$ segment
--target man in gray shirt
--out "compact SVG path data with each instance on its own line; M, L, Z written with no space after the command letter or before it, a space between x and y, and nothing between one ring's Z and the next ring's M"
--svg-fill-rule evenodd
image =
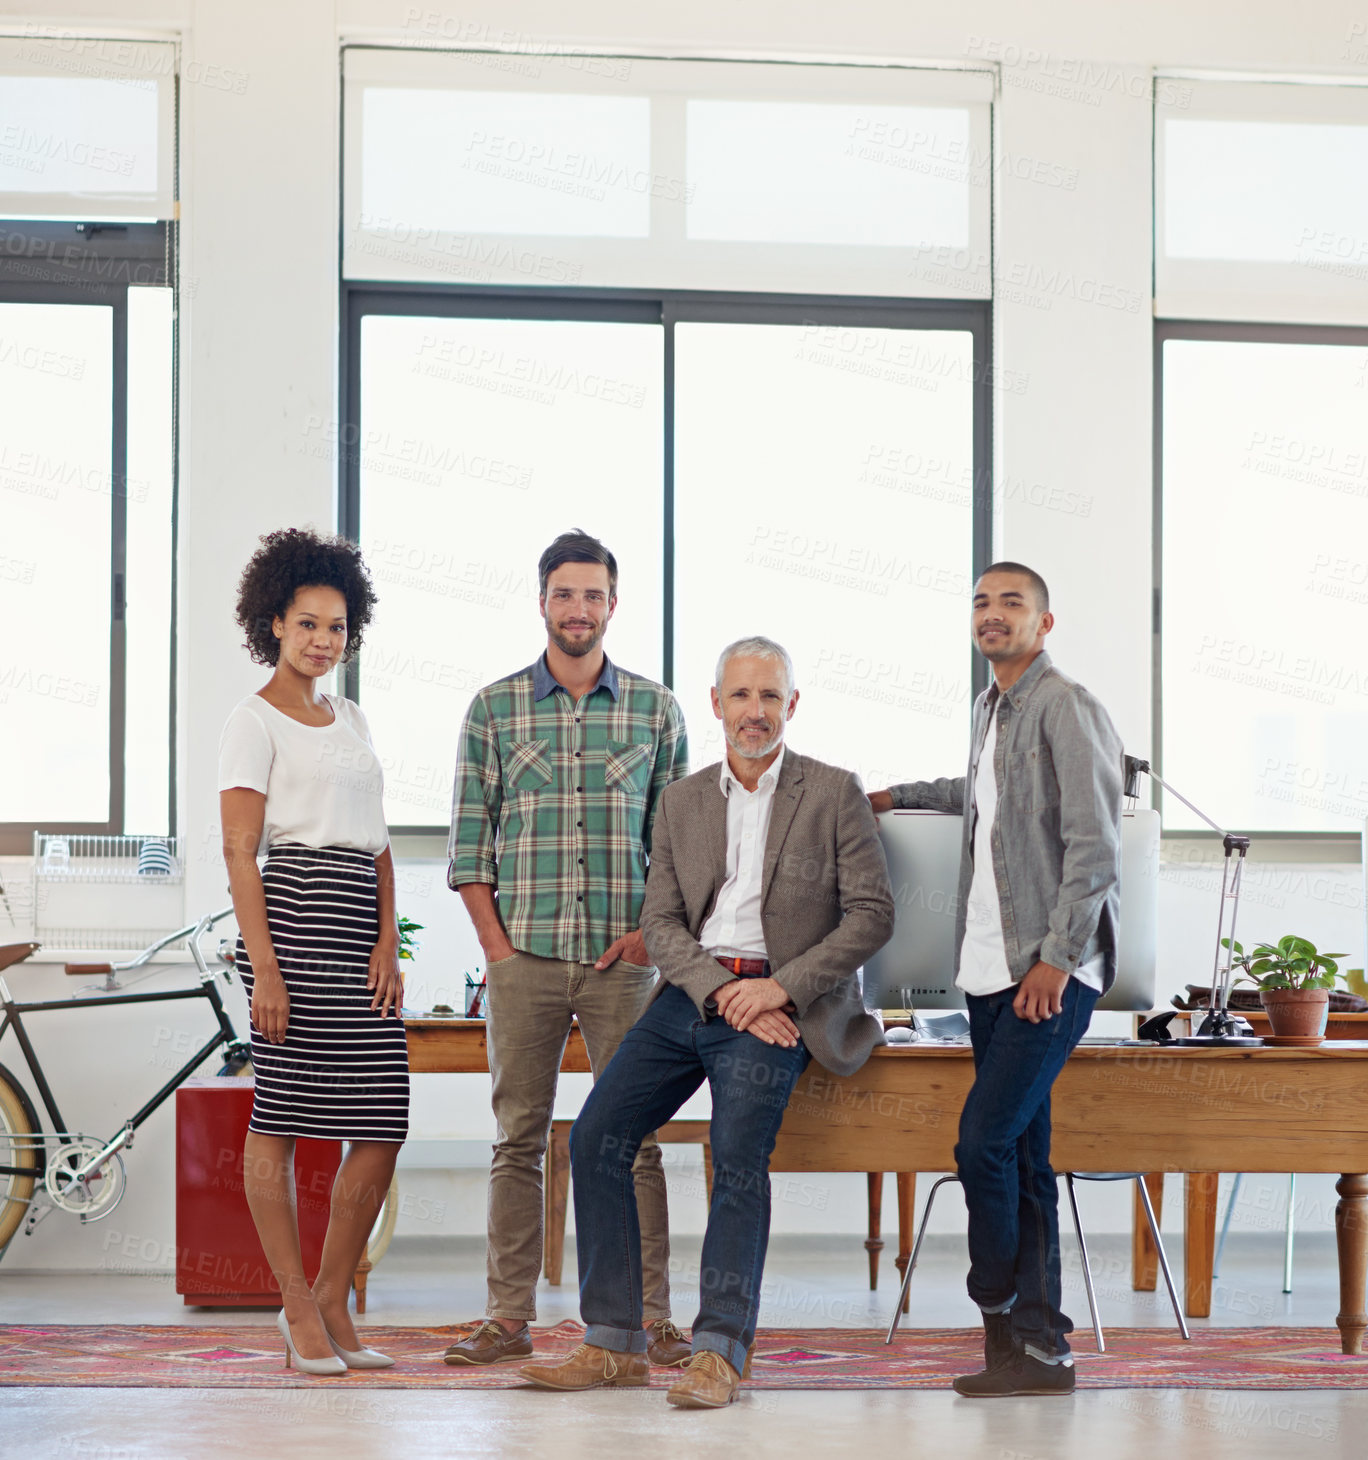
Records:
M1096 1001L1116 976L1123 747L1103 707L1088 691L1056 669L1042 646L1054 623L1041 575L1018 563L1001 562L988 567L975 586L971 622L975 645L993 667L993 683L975 702L968 773L962 777L899 785L869 796L874 810L929 809L962 813L964 826L957 914L956 984L966 995L977 1076L961 1115L956 1157L968 1207L969 1292L985 1316L985 1369L953 1381L957 1392L971 1397L1072 1392L1075 1377L1066 1336L1074 1326L1062 1311L1057 1186L1050 1163L1050 1088L1088 1024Z

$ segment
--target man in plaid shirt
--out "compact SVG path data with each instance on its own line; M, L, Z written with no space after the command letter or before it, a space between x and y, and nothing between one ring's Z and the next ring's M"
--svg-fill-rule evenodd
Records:
M479 691L463 723L455 777L447 883L460 893L486 957L488 1046L498 1136L489 1181L487 1245L488 1317L445 1353L449 1364L484 1364L528 1356L543 1242L543 1163L562 1056L573 1016L577 1017L596 1079L640 1013L656 979L638 927L656 805L665 786L688 773L684 718L669 689L611 664L601 644L616 605L617 560L599 540L577 530L558 537L539 559L540 610L547 628L547 651L532 665ZM642 1239L643 1318L654 1363L680 1365L690 1360L690 1344L670 1320L665 1192L659 1147L644 1143L634 1169Z

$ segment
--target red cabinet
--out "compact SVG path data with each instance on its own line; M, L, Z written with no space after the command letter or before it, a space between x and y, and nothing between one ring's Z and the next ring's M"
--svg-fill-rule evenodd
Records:
M190 1306L278 1306L279 1292L260 1245L244 1191L244 1144L254 1096L251 1078L195 1078L176 1091L176 1289ZM305 1271L311 1280L317 1272L329 1215L331 1187L341 1159L341 1142L300 1138L295 1145L296 1206Z

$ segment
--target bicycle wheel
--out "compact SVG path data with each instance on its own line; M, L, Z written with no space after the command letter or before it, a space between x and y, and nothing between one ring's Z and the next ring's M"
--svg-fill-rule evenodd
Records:
M0 1253L4 1250L23 1220L41 1170L38 1144L40 1132L33 1109L24 1091L4 1067L0 1065L0 1165L29 1168L33 1175L8 1174L0 1176Z
M368 1243L366 1255L372 1266L378 1263L388 1249L393 1236L397 1222L399 1198L399 1189L396 1177L392 1182L382 1209L373 1227Z

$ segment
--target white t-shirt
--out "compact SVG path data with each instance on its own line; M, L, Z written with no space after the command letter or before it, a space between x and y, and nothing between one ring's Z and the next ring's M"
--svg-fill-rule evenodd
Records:
M975 828L973 838L973 871L966 909L966 925L956 985L964 993L985 996L1006 990L1014 984L1008 964L1001 922L1001 912L992 855L991 836L997 808L997 790L994 764L999 722L995 709L987 725L975 775ZM1085 965L1080 963L1073 976L1089 988L1102 991L1104 958L1100 954Z
M314 847L338 846L378 854L389 844L383 807L383 772L371 742L366 719L356 703L334 695L323 695L335 715L332 724L318 727L301 724L255 693L241 700L227 719L220 740L218 789L247 788L266 794L262 850L279 841L291 841Z

